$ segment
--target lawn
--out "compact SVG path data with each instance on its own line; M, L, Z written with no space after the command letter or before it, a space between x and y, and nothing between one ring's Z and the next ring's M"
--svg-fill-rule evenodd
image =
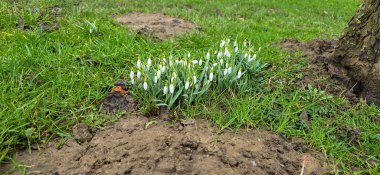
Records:
M380 145L380 126L373 122L373 118L380 119L379 107L363 103L351 104L342 97L328 94L317 87L300 87L294 82L303 75L301 69L308 66L307 60L299 57L301 53L290 53L280 49L277 43L287 38L309 41L313 39L338 39L345 26L360 4L360 0L325 0L315 1L285 0L203 1L181 0L150 0L140 1L106 0L82 1L68 0L18 1L6 0L0 2L0 158L1 162L11 161L14 150L26 148L34 142L45 143L56 137L70 137L72 126L81 121L92 127L98 127L114 121L124 114L112 115L98 109L104 98L121 76L127 77L131 68L136 66L137 59L158 58L165 57L171 53L184 54L190 52L197 57L203 55L212 47L217 47L221 39L230 38L240 41L251 41L255 48L262 47L260 59L269 65L259 73L250 77L245 91L237 91L232 94L227 91L210 91L194 105L171 109L182 113L186 118L201 117L214 121L221 129L250 128L267 128L288 137L301 137L318 150L324 153L335 174L341 173L374 174L379 173ZM200 29L196 32L172 39L160 41L129 31L127 26L116 23L112 16L135 12L162 13L193 21ZM347 137L342 137L338 134L341 129L354 128L361 132L354 145ZM298 116L304 111L308 112L312 120L309 126L303 123ZM25 32L18 27L19 16L23 16L24 24L34 28ZM46 23L47 30L41 30L41 23ZM91 24L95 24L96 32L90 30ZM40 11L47 11L44 16L40 18ZM219 108L221 103L227 110ZM143 105L142 110L148 107Z

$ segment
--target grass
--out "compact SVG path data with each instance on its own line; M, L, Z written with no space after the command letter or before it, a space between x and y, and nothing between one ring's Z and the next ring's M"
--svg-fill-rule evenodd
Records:
M276 47L275 43L287 38L292 38L307 41L317 38L322 39L338 38L341 32L358 7L360 0L331 0L309 1L290 0L282 1L275 0L233 1L148 0L144 1L104 0L85 1L65 0L22 1L16 2L7 0L0 2L0 89L0 161L9 161L14 150L37 142L44 143L55 136L70 137L70 128L74 123L83 122L94 127L100 126L113 121L122 115L109 115L99 110L99 105L112 86L122 75L126 76L138 58L144 59L149 56L158 57L172 52L185 53L202 53L214 44L227 37L250 40L258 47L263 47L261 58L272 65L258 76L251 77L246 92L210 92L201 103L187 109L178 109L187 117L203 116L212 120L222 128L265 127L290 137L302 137L326 155L334 173L353 174L379 174L378 161L380 157L380 126L372 122L373 118L379 119L379 109L373 105L359 104L351 107L345 99L324 93L314 87L298 87L293 83L296 78L302 76L299 70L309 64L304 60L297 58L297 54L288 53ZM115 14L123 14L134 11L147 12L159 12L191 20L201 28L199 32L174 39L158 42L128 31L126 26L119 25L110 17ZM341 128L358 128L361 133L356 144L350 143L346 132L340 133ZM24 32L16 27L18 16L23 16L25 23L32 26L35 30ZM37 29L42 22L53 24L57 22L61 29L46 32ZM310 125L303 123L298 116L303 111L308 112L312 119ZM45 17L39 20L38 13L32 13L37 8L47 11ZM62 8L61 14L57 15L50 11L56 5ZM96 30L88 31L96 20ZM356 167L360 169L353 173L352 167Z

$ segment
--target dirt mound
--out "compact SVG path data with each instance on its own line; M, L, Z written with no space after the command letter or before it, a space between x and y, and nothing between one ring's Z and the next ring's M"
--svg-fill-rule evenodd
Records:
M293 39L286 39L280 43L282 48L288 51L292 52L303 51L303 57L309 60L310 65L302 70L303 75L302 79L298 81L299 84L304 85L310 84L328 92L335 95L344 97L354 104L359 102L359 94L357 94L355 88L347 88L347 80L344 80L332 73L332 68L329 63L337 41L333 40L314 40L310 42L301 42L297 40Z
M279 136L264 130L241 131L237 133L228 132L218 133L218 129L212 126L205 120L184 121L175 125L160 119L150 120L144 116L135 115L120 120L113 124L94 133L93 138L79 145L75 140L69 139L57 150L53 143L48 147L39 151L32 151L31 155L27 151L19 153L18 160L28 166L27 174L150 174L278 174L300 174L303 168L304 174L323 174L323 155L314 153L304 145L288 143Z
M115 17L116 21L120 22L120 23L128 25L132 30L138 33L147 35L152 36L157 39L163 40L164 39L172 38L179 35L183 35L186 33L194 31L197 28L195 24L189 21L178 18L165 15L161 14L157 14L135 13L129 14Z

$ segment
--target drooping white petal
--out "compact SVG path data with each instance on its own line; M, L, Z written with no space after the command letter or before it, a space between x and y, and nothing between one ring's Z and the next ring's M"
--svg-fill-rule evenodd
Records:
M147 64L147 69L149 70L151 66L152 62L152 61L149 57Z
M156 84L158 80L157 74L155 77L154 75L154 83Z
M232 72L232 67L229 67L228 70L228 74L231 74Z
M161 70L158 70L157 73L157 77L160 78L161 76Z
M136 75L138 79L141 77L141 72L139 71L137 71Z
M185 90L187 90L189 88L190 82L188 81L186 81L185 86Z
M196 84L197 82L197 77L195 76L193 76L193 84Z
M217 59L220 59L222 57L222 53L220 52L218 52Z
M198 64L198 60L193 60L192 63L194 64Z
M161 69L161 71L163 74L166 69L166 66L162 66Z
M199 61L199 65L202 66L203 60L202 59Z
M227 75L228 71L227 67L226 69L225 69L223 74L226 75Z
M211 73L210 71L209 77L209 81L212 81L214 76L212 71Z
M240 77L241 79L242 73L241 69L240 68L237 75L238 80Z
M220 59L220 63L222 66L223 62L223 59Z
M148 89L148 85L147 82L144 81L143 86L144 90L147 90Z
M167 94L168 90L168 87L166 86L164 86L163 93L166 94Z
M135 79L134 78L134 71L131 71L129 75L131 80Z
M210 55L209 51L206 55L206 59L209 60L210 59Z
M141 68L141 62L140 58L137 62L137 67L140 68Z
M225 56L230 57L230 53L226 47L224 54Z
M175 87L174 84L170 84L169 89L170 93L172 93L173 95Z

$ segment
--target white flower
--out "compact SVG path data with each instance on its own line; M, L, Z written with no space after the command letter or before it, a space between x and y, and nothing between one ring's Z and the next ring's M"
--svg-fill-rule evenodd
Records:
M217 59L220 59L222 57L222 53L220 52L218 52Z
M166 69L166 66L162 66L161 69L161 71L163 74Z
M253 56L253 60L255 60L257 56L255 53Z
M186 91L189 87L190 83L191 82L187 81L185 83L185 89Z
M170 84L169 89L171 94L172 93L173 95L174 91L174 88L175 90L174 84Z
M213 67L217 66L218 63L215 63L214 62Z
M225 56L230 57L231 56L230 53L226 47L224 54Z
M212 81L214 76L212 71L211 73L210 71L209 77L209 81Z
M152 62L153 61L149 58L147 62L147 69L149 70L151 66Z
M167 94L168 90L167 84L166 86L165 84L163 91L164 94Z
M228 70L228 74L231 74L232 72L232 67L229 67Z
M134 79L131 79L131 80L132 85L136 84L135 83Z
M238 42L234 41L234 47L237 47L237 43Z
M198 64L198 60L193 60L192 63L194 64Z
M261 52L261 49L263 48L259 47L258 52Z
M238 80L239 79L240 79L242 75L242 72L240 68L237 75Z
M230 39L228 37L227 42L228 43L230 43Z
M155 76L154 77L154 83L157 83L158 79L157 75Z
M157 77L160 78L161 76L161 70L158 70L157 73Z
M244 53L244 58L247 58L248 56L247 52L245 55Z
M235 50L236 54L238 51L238 47L236 45Z
M148 85L146 81L144 81L143 86L144 90L147 90L148 89Z
M225 69L223 74L226 75L227 75L228 71L227 67L226 69Z
M202 59L199 61L199 65L202 66L203 60Z
M129 75L131 80L134 80L134 71L131 71Z
M221 47L225 46L226 42L223 40L221 40L220 47Z
M138 79L141 77L141 72L139 71L137 71L136 75Z
M193 76L193 84L196 84L197 80L197 77L195 76Z
M137 62L137 67L140 68L141 68L141 62L140 58Z
M190 56L190 52L188 52L187 57L190 58L191 54Z
M206 55L206 59L209 60L210 59L210 55L209 51Z
M223 59L220 59L220 63L222 66L223 62Z

